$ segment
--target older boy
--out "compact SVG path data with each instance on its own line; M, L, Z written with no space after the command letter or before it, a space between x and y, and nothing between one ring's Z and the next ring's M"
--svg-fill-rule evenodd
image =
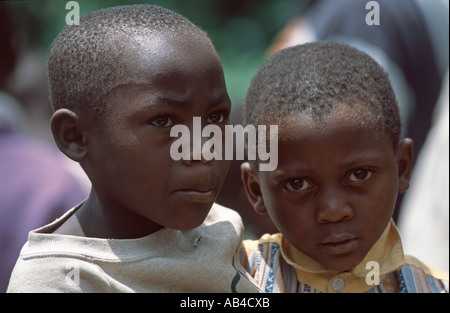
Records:
M64 154L80 164L92 182L92 189L88 199L51 224L31 232L12 274L8 292L254 292L259 290L245 276L245 271L234 262L234 254L240 246L242 227L240 217L233 211L213 204L228 170L228 162L190 158L179 161L172 160L169 151L174 139L170 135L170 128L177 123L192 127L193 117L201 117L203 125L216 124L223 128L228 119L230 103L219 58L207 35L184 17L160 7L148 5L137 5L105 9L83 16L79 26L66 26L54 41L50 51L48 64L51 101L54 109L51 127L57 145Z
M448 292L448 274L432 268L409 256L404 256L399 234L391 218L398 193L405 192L409 185L413 155L412 139L400 139L401 127L397 103L387 75L378 64L365 54L346 45L331 43L315 43L288 48L271 57L254 77L247 95L244 118L248 124L279 124L279 149L278 168L271 172L258 171L254 163L244 163L241 168L248 198L257 212L263 214L268 213L281 234L265 235L258 241L245 241L248 270L265 292Z

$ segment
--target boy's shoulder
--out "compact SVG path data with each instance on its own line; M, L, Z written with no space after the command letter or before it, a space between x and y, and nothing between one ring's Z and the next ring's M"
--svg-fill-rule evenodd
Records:
M243 240L240 253L240 261L243 266L251 273L256 270L256 266L257 260L261 259L261 258L265 260L269 258L275 261L274 255L281 252L280 248L282 243L282 238L283 238L281 233L277 233L275 234L265 234L256 240Z
M408 255L405 255L405 264L417 270L421 271L426 275L430 277L432 277L436 279L446 281L448 284L449 280L449 273L445 271L423 262L416 258L416 257Z
M203 224L206 225L210 225L217 222L224 221L228 221L233 223L236 224L242 225L242 220L239 214L235 211L231 209L217 203L213 203L212 207Z
M281 233L271 234L266 233L258 239L256 240L244 240L243 243L243 247L248 251L256 251L261 246L281 246L282 239L282 235Z
M19 259L12 273L7 292L10 293L54 293L99 292L113 292L105 274L100 267L95 264L79 258L75 256L63 255L53 257L43 254L42 255L27 259Z

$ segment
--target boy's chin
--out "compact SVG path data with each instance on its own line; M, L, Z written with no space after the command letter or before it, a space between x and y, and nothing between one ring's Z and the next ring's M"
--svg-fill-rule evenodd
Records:
M196 216L191 216L188 218L179 220L179 221L175 223L170 223L172 224L165 227L176 230L190 230L198 227L203 224L209 212L209 210L204 214L196 214Z

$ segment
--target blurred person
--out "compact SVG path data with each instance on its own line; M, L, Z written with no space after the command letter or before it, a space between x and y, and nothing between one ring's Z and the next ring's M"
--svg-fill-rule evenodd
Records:
M433 265L448 271L449 267L449 83L448 74L443 84L441 95L438 102L434 116L434 123L416 163L409 194L403 200L399 218L399 227L403 235L403 244L406 252L412 254Z
M46 224L54 220L88 196L88 190L73 172L71 167L61 153L53 146L44 141L33 138L21 132L21 125L16 123L25 120L24 116L17 115L21 111L11 105L18 105L13 98L4 92L0 92L0 231L0 292L6 291L9 278L22 246L27 240L29 231Z
M0 252L0 292L5 292L8 284L9 278L22 246L26 242L29 231L52 221L79 202L87 197L88 193L87 181L79 173L74 162L69 163L55 146L29 135L30 129L28 113L19 101L9 93L11 85L11 78L14 72L17 58L17 48L14 43L14 26L7 13L5 3L0 1Z

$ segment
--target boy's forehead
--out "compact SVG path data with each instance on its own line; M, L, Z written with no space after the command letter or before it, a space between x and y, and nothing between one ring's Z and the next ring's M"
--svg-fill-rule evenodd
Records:
M115 103L133 98L133 101L128 101L130 109L149 108L160 102L169 103L184 103L192 89L200 85L206 90L211 97L221 98L226 92L226 88L222 66L213 46L209 42L204 40L196 45L188 36L159 33L149 36L138 35L121 42L119 58L115 66L117 75L110 90L106 90L106 102Z
M296 114L292 114L286 117L279 127L279 136L281 141L289 141L301 137L307 138L309 136L327 136L338 133L354 132L358 132L364 129L373 133L373 136L377 136L382 133L379 120L374 115L364 114L358 106L352 107L344 105L338 105L322 116L317 116L309 112L301 112Z
M172 32L158 32L153 34L137 35L124 39L117 47L120 61L122 67L119 84L134 83L138 84L147 82L149 78L160 75L164 75L175 70L180 70L188 66L196 66L198 70L211 66L217 66L220 62L214 48L204 40L192 40L193 35L178 33L176 35ZM196 75L196 72L191 73Z

